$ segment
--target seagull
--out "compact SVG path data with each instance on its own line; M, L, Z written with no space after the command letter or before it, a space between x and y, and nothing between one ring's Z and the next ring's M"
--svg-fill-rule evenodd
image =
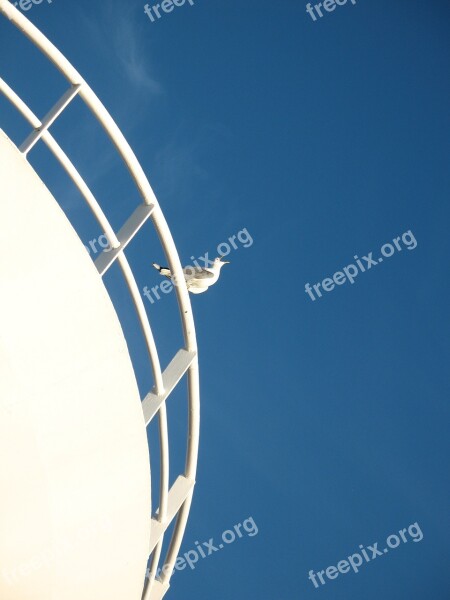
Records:
M205 267L197 267L189 266L184 268L183 271L188 290L194 294L199 294L204 292L219 279L221 269L225 264L229 264L229 261L224 261L222 257L217 257L211 266ZM156 263L152 263L153 267L162 275L172 280L172 274L169 268L163 267Z

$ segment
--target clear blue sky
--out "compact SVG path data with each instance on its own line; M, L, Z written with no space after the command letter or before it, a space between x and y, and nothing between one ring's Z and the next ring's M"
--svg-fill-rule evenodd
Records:
M234 250L218 284L206 294L193 298L200 350L202 418L198 483L182 553L253 516L259 535L242 538L173 577L170 599L263 600L349 600L448 599L449 522L448 517L448 366L449 140L450 6L446 0L350 1L313 22L301 0L194 1L151 23L140 1L53 0L34 7L27 13L84 75L122 128L150 177L185 263L193 256L214 255L217 245L246 227L254 244ZM55 133L82 172L96 174L89 182L118 227L138 200L100 134L79 104L72 107L80 126L71 130L72 117L57 123ZM8 80L42 116L65 90L63 82L5 21L0 23L0 65ZM307 574L326 569L376 541L383 550L386 538L417 521L424 535L420 543L411 540L353 572L342 574L316 589ZM418 247L394 252L393 256L313 301L305 291L305 283L316 284L371 252L378 259L381 246L411 230ZM36 150L31 162L47 171L48 182L86 242L100 233L43 149ZM175 298L169 295L148 308L165 364L182 343L174 320ZM133 344L142 392L151 385L134 316L114 271L106 279ZM150 263L164 261L150 227L147 236L139 237L128 252L142 287L160 282ZM0 99L0 125L20 142L28 129ZM184 425L182 394L170 404L171 432L181 436Z

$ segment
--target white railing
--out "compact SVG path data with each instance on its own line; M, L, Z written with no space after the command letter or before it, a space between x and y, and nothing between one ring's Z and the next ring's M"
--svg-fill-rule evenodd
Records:
M132 298L146 343L154 380L154 387L144 398L142 404L146 426L158 415L160 447L160 483L159 506L152 519L149 544L150 576L146 581L143 592L143 600L160 600L168 589L170 577L181 545L191 504L197 465L199 434L199 381L196 336L190 301L176 247L155 195L134 153L118 127L94 92L57 48L19 11L7 0L0 0L0 12L29 39L53 64L63 75L71 86L43 119L38 118L21 98L0 77L0 90L30 124L33 130L18 149L26 156L41 139L47 145L83 196L113 249L102 254L94 261L101 277L117 259ZM116 234L96 199L78 171L48 130L77 95L81 98L108 134L129 171L143 201ZM153 222L171 270L179 284L175 286L183 331L185 347L179 350L166 369L162 371L152 331L137 283L123 250L150 217ZM166 401L172 391L186 373L188 381L188 400L189 414L185 471L169 489L169 458ZM161 575L157 580L155 576L160 559L165 531L176 517L175 524Z

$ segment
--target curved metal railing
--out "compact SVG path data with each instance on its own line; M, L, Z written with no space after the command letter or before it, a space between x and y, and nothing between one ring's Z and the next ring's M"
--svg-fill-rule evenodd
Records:
M101 277L117 259L132 298L146 344L154 380L154 387L143 399L142 404L146 426L158 415L160 446L160 483L159 506L152 519L149 545L150 573L144 584L143 600L160 600L167 590L184 533L191 504L197 466L199 435L199 381L196 336L189 295L185 284L181 265L172 236L151 186L133 151L118 127L100 100L77 71L62 54L28 19L7 0L0 0L0 13L7 17L53 64L69 82L70 86L67 91L41 121L4 80L0 78L0 90L30 124L34 129L18 149L26 156L41 139L46 144L70 177L84 198L108 240L112 250L103 252L94 262ZM143 201L134 211L119 231L115 232L99 204L81 175L49 131L51 126L76 96L81 98L103 127L127 167ZM156 346L146 311L134 275L123 251L148 218L152 220L170 267L176 279L176 292L183 331L185 347L179 350L163 373ZM166 400L185 373L187 374L189 411L185 470L169 489L169 453ZM161 576L155 577L162 549L165 531L176 517L176 520Z

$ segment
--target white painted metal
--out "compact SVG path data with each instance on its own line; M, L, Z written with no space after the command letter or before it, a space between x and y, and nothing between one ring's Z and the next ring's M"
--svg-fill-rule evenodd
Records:
M149 392L142 402L142 405L146 424L147 426L157 413L164 402L186 372L196 357L196 353L180 349L163 373L163 385L164 393L160 396L154 391Z
M143 204L138 206L119 231L117 237L120 245L116 248L105 249L96 260L95 263L100 275L104 275L107 270L113 263L120 251L123 251L128 244L130 242L150 216L155 206L152 205Z
M115 248L119 246L119 242L103 211L85 182L78 172L73 164L50 133L49 131L43 131L42 139L66 171L83 196L92 212L103 230L111 246ZM0 92L4 94L19 111L22 115L35 129L40 127L41 122L21 99L1 77L0 79Z
M169 583L180 549L193 497L193 489L191 489L178 513L173 534L169 544L169 548L164 562L165 562L166 569L162 574L161 579L162 583L166 584Z
M114 250L122 250L118 239L97 201L72 163L48 131L44 131L42 137L82 193L93 213L100 225L104 226L105 234ZM133 275L124 256L119 263L136 307L151 359L155 383L158 393L162 393L162 379L156 347L141 296ZM118 235L122 235L124 244L128 243L154 210L154 206L145 204L137 207L125 224ZM0 78L0 91L4 91L6 95L20 111L32 124L40 122L19 97L4 81ZM117 258L119 252L115 252L113 259Z
M145 307L132 271L124 253L123 252L118 255L117 259L122 271L136 310L145 339L154 377L156 390L159 394L163 393L163 383L160 363L156 346L145 308Z
M32 125L35 130L23 145L23 150L29 151L40 138L49 147L81 192L100 224L113 249L106 259L101 255L97 261L97 267L100 273L104 273L113 261L117 259L134 302L147 345L155 383L154 389L144 400L143 409L145 414L151 418L158 412L160 432L161 474L160 507L152 521L150 548L157 550L153 557L159 559L164 533L173 518L177 518L165 563L168 567L164 571L160 581L152 581L145 592L147 600L160 600L168 589L170 577L184 533L191 503L197 465L199 433L199 386L197 348L194 323L189 296L185 284L175 286L186 348L180 351L162 375L157 350L139 290L123 250L150 215L160 240L169 266L178 281L184 282L181 264L171 234L154 193L137 159L125 138L99 99L77 71L53 44L11 4L6 0L0 0L0 14L4 15L31 40L34 45L57 67L71 85L71 89L55 106L42 122L4 81L0 80L0 90ZM117 236L84 180L50 133L48 129L76 94L82 99L106 131L128 169L143 199L143 205L137 208ZM188 380L188 403L189 415L185 472L168 491L169 482L167 417L165 403L170 393L186 371Z
M161 537L153 551L151 555L150 566L148 572L147 579L144 586L143 593L143 600L151 598L154 600L155 590L154 588L158 586L161 583L159 579L156 579L157 571L162 551L163 537Z
M39 140L44 132L48 130L49 128L79 92L80 85L74 85L66 91L66 92L42 120L42 124L31 133L19 148L22 153L26 155L34 146Z
M169 583L163 583L159 581L154 581L152 586L144 596L143 600L162 600L169 588Z
M144 588L143 600L155 600L162 597L169 587L170 576L174 569L174 561L165 560L161 575L159 581L154 579L161 552L164 535L165 532L177 514L179 515L187 500L192 494L195 482L184 477L180 476L176 481L169 492L166 511L163 516L159 510L152 520L151 529L150 546L149 550L153 555L153 560L151 561L150 574L147 582ZM179 530L176 535L183 535ZM175 531L179 528L175 527Z
M151 553L163 535L165 531L179 511L186 499L187 499L195 484L193 480L188 479L183 476L179 476L173 485L169 492L167 512L166 518L162 521L153 518L152 523L149 548Z

